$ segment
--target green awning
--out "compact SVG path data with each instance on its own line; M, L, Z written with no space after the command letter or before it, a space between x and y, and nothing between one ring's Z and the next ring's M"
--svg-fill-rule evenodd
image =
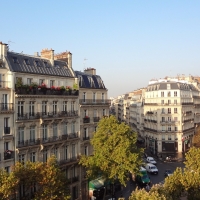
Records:
M100 177L100 178L93 180L89 182L89 189L93 189L91 190L102 188L100 187L104 186L105 179L104 179Z

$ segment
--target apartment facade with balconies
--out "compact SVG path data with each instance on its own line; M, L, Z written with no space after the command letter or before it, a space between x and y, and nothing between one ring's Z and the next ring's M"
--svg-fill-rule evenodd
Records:
M100 76L96 75L96 70L93 68L89 68L84 70L84 72L77 71L75 72L79 82L79 93L80 115L80 129L81 147L80 145L82 155L92 155L93 153L93 149L90 143L90 139L92 138L97 127L100 119L105 116L108 116L109 114L110 101L107 96L107 90ZM82 199L87 199L89 194L88 187L88 179L87 181L85 174L86 176L85 170L83 167L81 173L82 173L81 180Z
M31 162L41 161L45 162L51 155L55 155L59 163L62 170L65 171L66 177L69 180L72 199L77 199L80 195L80 173L81 169L78 164L80 153L80 115L78 89L74 90L74 86L78 84L76 76L72 66L72 54L69 52L64 52L60 54L54 54L54 50L42 49L40 56L38 53L32 56L8 51L7 45L0 43L0 54L3 67L0 68L0 74L4 75L0 82L6 84L0 92L2 98L0 114L3 114L0 122L2 130L1 150L1 155L4 155L5 162L1 160L0 165L7 170L14 164L14 160L22 162L30 160Z
M193 96L199 96L199 92L198 88L191 83L184 81L174 81L166 80L162 82L156 82L148 85L145 95L144 112L144 131L145 143L146 147L150 149L153 154L162 153L178 153L185 152L189 149L192 142L192 138L195 132L194 116L195 112L194 104L194 100Z

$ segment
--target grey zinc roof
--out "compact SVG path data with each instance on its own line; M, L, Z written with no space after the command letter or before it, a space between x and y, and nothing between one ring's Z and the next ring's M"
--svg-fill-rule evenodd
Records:
M7 60L11 71L18 72L26 73L39 74L67 77L74 77L74 76L68 67L66 62L57 60L54 61L54 66L52 66L51 62L47 59L39 57L37 57L21 54L16 53L12 52L8 52L7 55ZM25 59L28 59L28 66L25 62ZM17 61L17 63L14 62L14 59L18 60ZM39 66L36 65L36 63L37 61Z
M81 88L85 88L100 89L106 89L106 88L100 76L98 75L92 75L79 71L75 71L76 77L82 77L82 83L79 83L79 87ZM94 84L92 85L90 84L89 79L90 78L92 78ZM97 81L100 80L101 80L101 84Z

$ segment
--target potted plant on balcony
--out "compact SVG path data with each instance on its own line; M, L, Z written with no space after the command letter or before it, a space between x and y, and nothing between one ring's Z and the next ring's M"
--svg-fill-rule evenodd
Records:
M66 86L66 90L69 95L71 95L72 90L70 86Z
M34 92L32 93L35 94L36 94L36 91L38 87L38 84L34 82L32 82L29 87L30 91Z
M38 89L42 91L44 95L45 93L46 95L47 89L47 87L45 83L42 83L39 87L38 85Z
M66 91L66 90L64 86L60 86L61 95L62 94Z
M78 95L78 92L79 88L77 83L74 83L73 86L73 93L74 95Z
M21 93L22 92L22 88L23 84L22 79L18 78L15 86L16 87L16 91L17 93Z

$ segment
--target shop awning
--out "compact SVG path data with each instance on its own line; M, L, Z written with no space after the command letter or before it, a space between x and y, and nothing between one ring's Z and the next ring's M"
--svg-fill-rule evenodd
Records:
M105 178L104 180L101 176L100 178L93 180L89 182L89 189L93 189L91 190L102 188L100 187L104 186Z

